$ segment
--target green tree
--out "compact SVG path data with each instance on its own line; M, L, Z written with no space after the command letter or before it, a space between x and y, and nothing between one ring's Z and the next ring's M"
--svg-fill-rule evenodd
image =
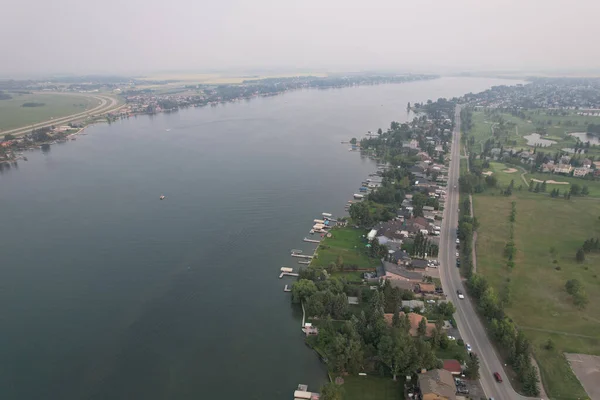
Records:
M548 350L553 350L555 347L554 340L553 342L552 338L548 338L544 347Z
M307 298L305 302L305 309L307 316L312 317L320 317L326 314L326 310L324 305L321 300L321 296L314 295Z
M353 137L350 141L350 142L352 145L356 145L357 141L357 139Z
M357 225L362 226L370 226L373 224L374 220L369 209L367 202L363 202L353 203L349 209L349 213L351 218Z
M544 180L541 185L540 190L542 192L546 192L547 186L546 181Z
M343 269L344 263L344 262L343 258L341 254L339 254L336 259L336 260L335 264L338 269Z
M576 279L569 279L565 284L565 288L567 292L571 295L574 295L579 292L583 289L583 287L580 281Z
M422 318L418 326L417 332L420 337L424 337L426 335L427 329L426 319L424 318Z
M301 279L297 281L292 285L292 302L299 303L305 300L317 292L317 288L314 282L306 279Z
M479 379L479 361L477 355L474 353L470 353L470 356L467 358L465 374L469 379L473 379L474 380Z
M320 398L323 400L342 400L344 391L342 387L332 382L330 382L321 387L320 392Z
M577 250L576 257L576 261L580 263L584 262L585 260L585 252L582 247Z

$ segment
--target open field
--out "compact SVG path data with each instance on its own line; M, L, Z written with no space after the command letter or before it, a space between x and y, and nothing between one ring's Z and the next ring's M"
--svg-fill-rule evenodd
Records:
M393 381L391 377L365 376L344 376L344 382L343 386L344 390L343 400L399 400L403 399L403 380Z
M576 398L584 396L583 389L574 376L562 355L563 351L600 355L600 308L595 306L600 300L600 254L588 254L584 263L578 264L575 259L576 250L590 237L600 237L600 201L593 198L552 199L547 195L518 191L514 197L483 195L474 195L474 211L480 223L477 244L478 270L501 295L510 287L510 303L506 308L507 313L532 341L546 388L552 398ZM509 226L508 217L513 199L516 203L515 241L517 252L514 269L509 271L503 254L504 248L509 239ZM574 278L582 282L590 301L586 310L578 310L564 288L566 281ZM553 337L556 347L551 352L542 347L549 337ZM551 247L555 249L555 256L550 252Z
M61 94L18 94L10 93L13 98L8 100L0 100L0 132L48 120L73 114L80 113L98 106L101 102L96 99L88 96ZM26 102L44 103L44 106L34 107L21 107Z
M366 230L357 229L350 227L331 229L332 238L325 238L319 245L318 252L318 258L313 259L311 266L319 266L323 267L327 266L332 262L336 262L338 255L341 255L343 262L347 270L349 265L355 265L359 268L370 268L379 265L381 261L368 257L366 251L365 242L362 236L367 234Z

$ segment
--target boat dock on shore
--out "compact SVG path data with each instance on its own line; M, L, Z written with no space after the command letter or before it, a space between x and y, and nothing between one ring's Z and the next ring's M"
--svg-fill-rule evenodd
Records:
M299 259L298 264L310 265L311 261L304 261L300 260Z
M289 276L298 277L299 275L298 273L288 272L282 272L279 276L280 279L284 277L285 276Z
M315 243L320 243L320 240L309 239L305 237L303 240L304 242Z
M293 257L302 258L311 259L314 257L312 256L305 255L294 253L292 253L291 256Z

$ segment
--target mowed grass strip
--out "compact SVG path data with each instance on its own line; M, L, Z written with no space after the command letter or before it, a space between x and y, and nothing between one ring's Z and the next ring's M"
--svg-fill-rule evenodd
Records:
M343 376L344 382L342 386L344 390L343 400L399 400L403 399L403 379L399 378L396 382L390 377L366 376Z
M595 306L600 300L600 254L588 254L585 262L580 264L575 261L575 252L588 237L600 237L600 201L593 198L552 199L546 194L537 194L526 192L517 192L515 196L507 197L496 195L478 195L474 197L476 215L481 225L478 232L477 249L477 271L485 276L499 294L510 284L511 302L506 308L507 313L525 332L534 342L535 350L546 388L552 398L576 398L584 396L583 389L574 376L562 355L564 351L600 355L600 308ZM510 204L514 199L517 203L517 213L515 225L516 265L512 272L507 268L503 248L509 239L509 220ZM585 310L577 309L563 287L568 279L577 279L582 282L589 297L589 304ZM542 352L543 343L552 336L557 348L552 352ZM555 249L555 256L550 253L551 247ZM573 335L583 335L591 338L578 337ZM553 332L562 332L557 337Z
M331 262L335 262L340 254L342 258L345 266L355 265L361 268L371 268L380 264L380 261L369 257L367 253L366 239L362 237L367 235L367 231L362 229L357 229L350 227L331 229L332 237L322 240L317 251L318 258L313 259L311 265L324 267L328 266Z

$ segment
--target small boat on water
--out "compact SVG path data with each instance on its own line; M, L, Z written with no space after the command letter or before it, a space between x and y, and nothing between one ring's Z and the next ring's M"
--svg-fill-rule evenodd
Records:
M294 254L300 254L304 251L296 249L292 249L291 252Z
M162 195L158 198L161 200L163 200L167 197L166 196Z

